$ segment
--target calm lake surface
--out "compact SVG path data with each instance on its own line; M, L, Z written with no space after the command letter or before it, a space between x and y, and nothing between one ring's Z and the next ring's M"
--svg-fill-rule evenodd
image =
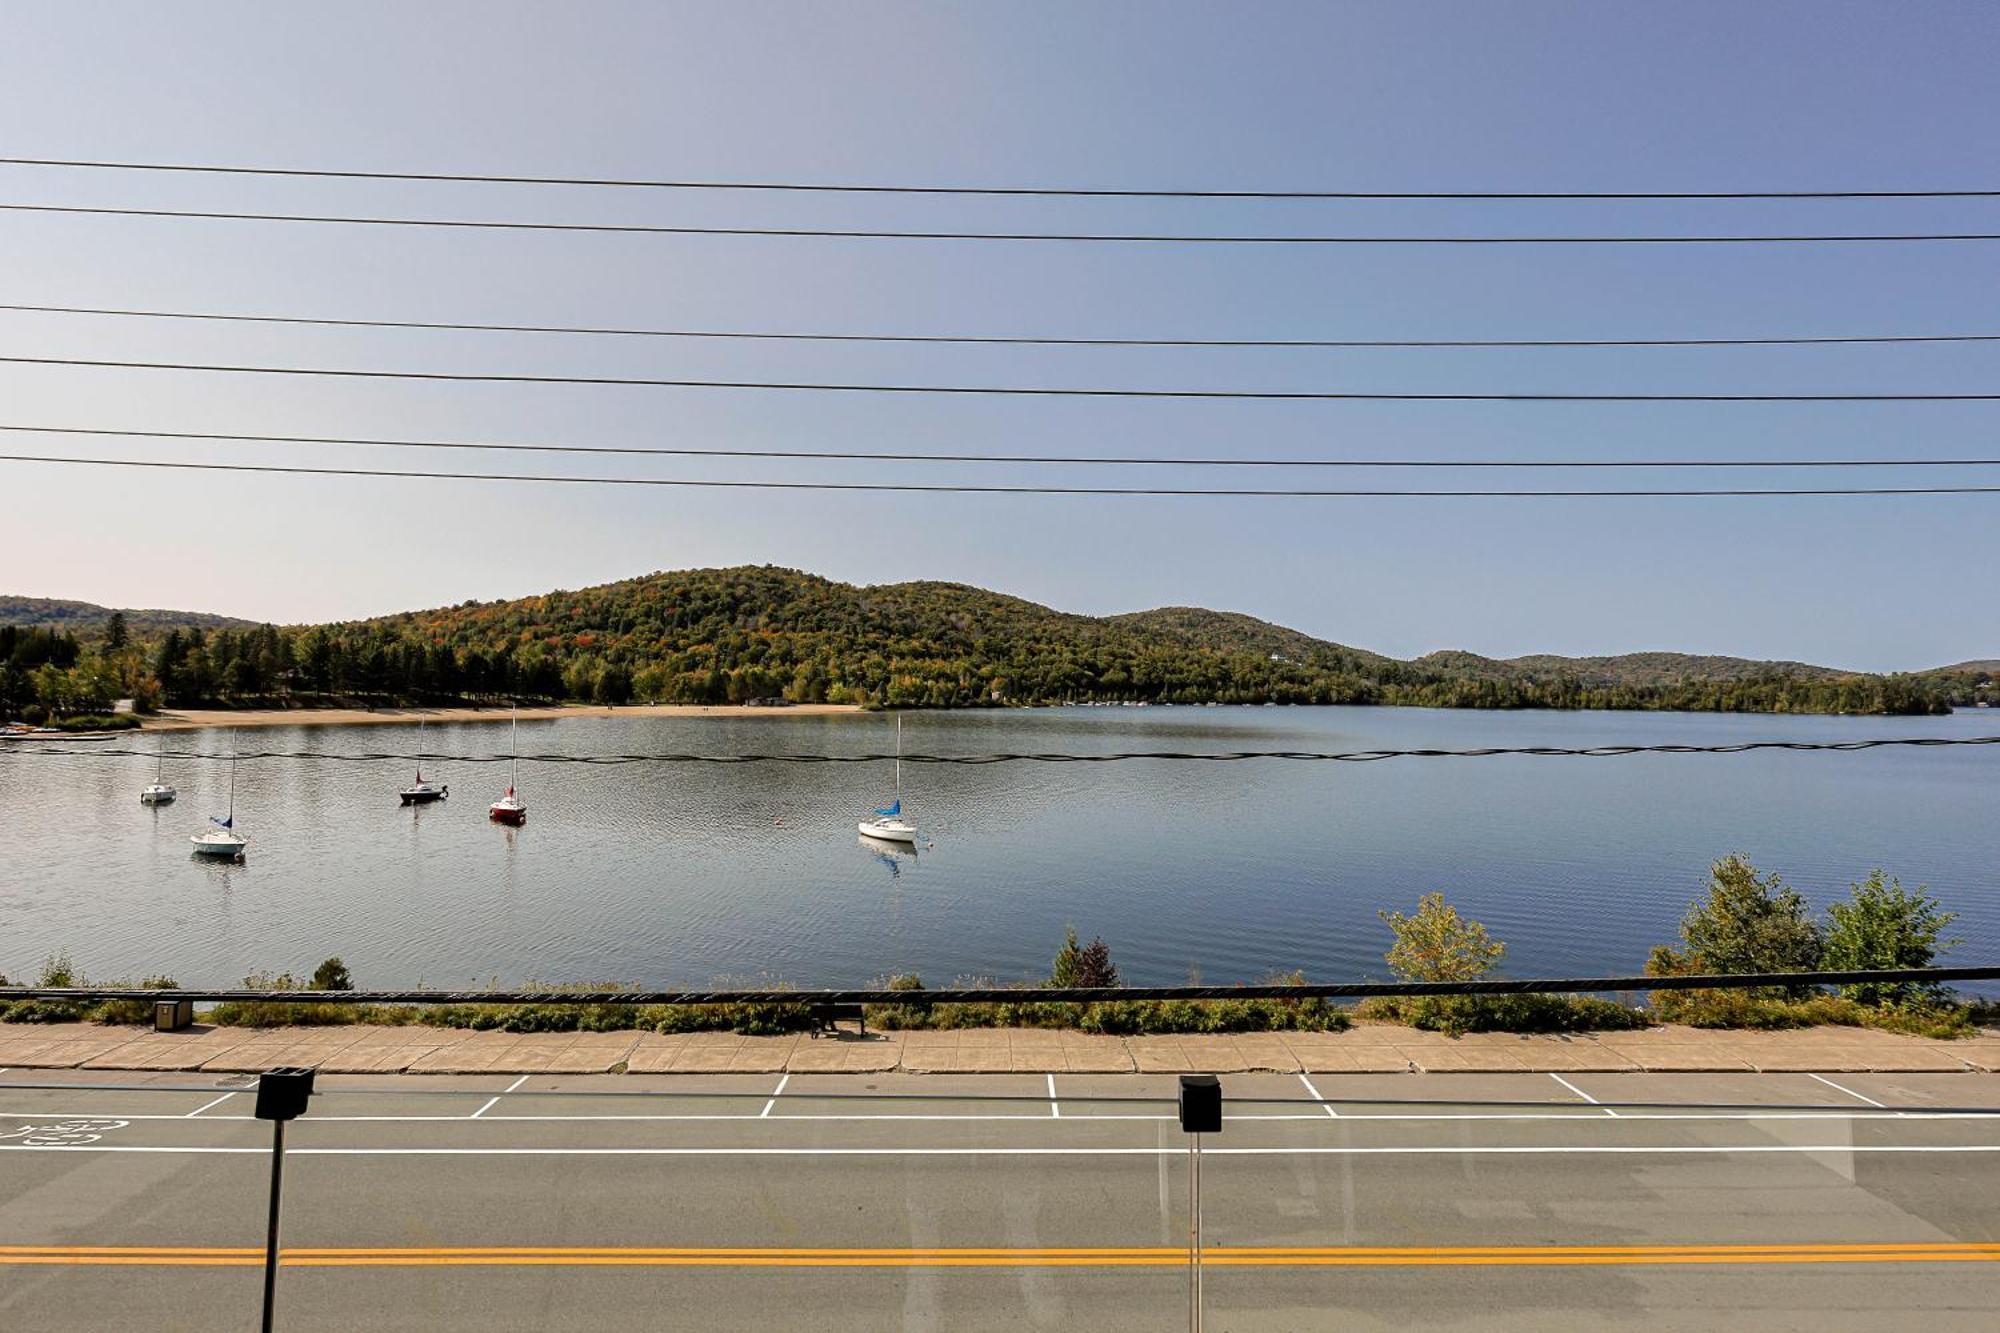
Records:
M1704 757L1400 759L1370 764L1132 762L1096 765L906 766L904 794L924 837L914 856L862 845L854 823L890 791L890 766L522 766L530 823L517 831L489 824L485 807L506 786L505 766L427 765L454 796L426 809L397 805L408 764L247 760L238 767L237 825L252 841L241 866L193 860L187 838L226 802L227 764L168 762L180 801L155 811L137 803L151 760L0 754L0 972L30 978L45 953L64 948L93 980L166 971L187 985L230 984L254 968L299 970L338 953L363 987L611 980L657 986L778 978L800 985L851 985L910 970L931 982L1042 977L1067 923L1105 938L1128 982L1234 981L1299 967L1318 980L1383 976L1388 933L1375 914L1439 888L1506 942L1514 975L1637 972L1651 944L1668 941L1713 858L1739 850L1822 903L1876 866L1931 889L1959 914L1960 963L2000 958L2000 748ZM904 715L910 752L1441 748L1974 735L2000 731L1993 711L1904 719L1327 708L1147 708ZM522 752L877 752L893 748L894 722L882 716L580 719L520 724ZM243 749L408 753L419 745L415 726L246 729ZM428 726L422 748L453 755L505 751L504 724ZM169 734L171 748L226 751L227 732Z

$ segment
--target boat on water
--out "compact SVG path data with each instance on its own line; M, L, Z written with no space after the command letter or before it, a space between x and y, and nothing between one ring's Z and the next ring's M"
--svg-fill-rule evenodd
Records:
M248 840L233 828L237 754L233 736L230 763L230 789L228 811L225 817L209 816L214 827L191 836L190 841L195 855L216 859L239 860L243 858Z
M489 807L489 817L492 821L517 827L525 823L527 807L518 794L518 713L510 719L510 747L512 754L512 765L510 775L510 784L503 796Z
M143 805L161 805L171 803L177 798L177 789L164 782L164 740L159 746L158 763L155 782L142 789L139 798Z
M895 767L895 797L891 806L875 808L873 817L861 820L858 825L859 833L866 837L884 842L914 845L918 837L918 829L903 815L900 785L900 760L902 744L902 721L899 713L897 719L897 743Z
M402 789L399 793L401 804L406 805L429 804L446 798L450 795L448 785L429 782L424 779L421 769L421 759L419 759L413 785ZM421 755L422 747L423 720L419 720L418 750Z

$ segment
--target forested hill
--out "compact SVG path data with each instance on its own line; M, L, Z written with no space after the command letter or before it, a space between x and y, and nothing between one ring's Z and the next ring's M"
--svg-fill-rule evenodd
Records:
M81 601L0 594L0 625L49 628L74 633L87 638L105 632L114 615L123 617L128 633L146 638L173 629L251 628L256 622L211 613L158 609L112 608Z
M1509 662L1453 651L1404 662L1243 616L1194 608L1169 608L1101 618L1068 613L965 585L927 581L862 588L771 566L660 573L597 587L322 626L168 631L117 653L60 648L60 636L17 637L12 662L0 643L0 713L28 698L53 711L83 711L116 680L121 691L173 705L560 698L608 702L723 703L765 699L904 707L957 707L1078 702L1356 703L1437 706L1873 712L1943 712L1951 686L1938 680L1663 654L1603 659L1530 658Z

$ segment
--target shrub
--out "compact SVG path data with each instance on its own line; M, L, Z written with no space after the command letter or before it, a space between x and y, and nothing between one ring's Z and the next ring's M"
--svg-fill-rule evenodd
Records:
M1821 935L1798 891L1786 887L1778 875L1761 876L1743 856L1732 855L1713 863L1707 898L1692 903L1681 924L1682 950L1656 949L1647 969L1657 976L1688 972L1726 974L1817 970L1824 952Z
M1360 1016L1378 1021L1401 1022L1417 1028L1454 1033L1481 1032L1549 1033L1638 1029L1652 1025L1653 1019L1645 1011L1597 997L1578 995L1514 994L1470 997L1373 997L1362 1002Z
M88 1012L81 1003L69 1000L42 999L19 1001L8 1007L0 1016L0 1020L12 1023L54 1023L83 1021ZM42 988L76 988L87 984L66 951L56 951L46 956L39 969L35 986Z
M1504 943L1491 939L1484 925L1459 915L1439 891L1422 896L1414 915L1386 911L1378 913L1396 937L1385 958L1398 977L1410 981L1440 982L1473 981L1485 975L1505 953Z
M133 999L112 999L99 1004L92 1015L92 1020L100 1024L113 1025L148 1025L154 1021L153 1002ZM146 978L136 986L129 986L125 983L108 983L109 987L124 989L165 990L178 989L178 984L174 978L167 976L152 976Z
M1829 905L1830 927L1826 934L1823 964L1830 970L1914 969L1932 966L1938 954L1962 941L1940 938L1957 914L1945 911L1921 886L1912 893L1878 869L1862 882L1852 886L1850 900ZM1936 1004L1944 1000L1949 990L1939 983L1864 983L1841 987L1841 994L1862 1004Z
M1483 923L1460 916L1439 891L1422 896L1413 915L1387 911L1378 913L1395 937L1385 957L1398 979L1419 982L1464 982L1483 978L1505 953L1505 943L1491 939ZM1475 1029L1487 1008L1483 997L1463 996L1396 997L1394 1004L1376 1007L1373 1012L1393 1012L1401 1022L1455 1034Z
M321 991L349 991L353 989L351 976L347 968L338 956L325 959L314 971L309 988Z
M362 1021L361 1007L349 1004L309 1004L273 1001L224 1001L208 1012L209 1021L222 1026L268 1027L347 1024ZM245 977L242 983L244 989L259 991L281 991L305 989L291 973L272 974L259 970Z
M1100 937L1094 937L1089 945L1080 947L1074 926L1068 929L1065 942L1055 958L1050 981L1050 987L1063 989L1116 988L1121 984L1117 970L1111 961L1108 947Z

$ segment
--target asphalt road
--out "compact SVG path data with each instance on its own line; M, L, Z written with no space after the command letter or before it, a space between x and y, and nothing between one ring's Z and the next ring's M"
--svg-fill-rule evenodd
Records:
M1172 1078L1072 1075L1041 1076L843 1076L604 1076L330 1078L289 1137L278 1327L285 1329L1172 1329L1186 1326L1187 1142L1172 1119ZM1228 1124L1203 1150L1208 1329L1678 1327L1990 1329L2000 1305L2000 1077L1980 1075L1476 1075L1227 1076ZM203 1075L0 1073L0 1329L251 1329L256 1326L271 1130Z

